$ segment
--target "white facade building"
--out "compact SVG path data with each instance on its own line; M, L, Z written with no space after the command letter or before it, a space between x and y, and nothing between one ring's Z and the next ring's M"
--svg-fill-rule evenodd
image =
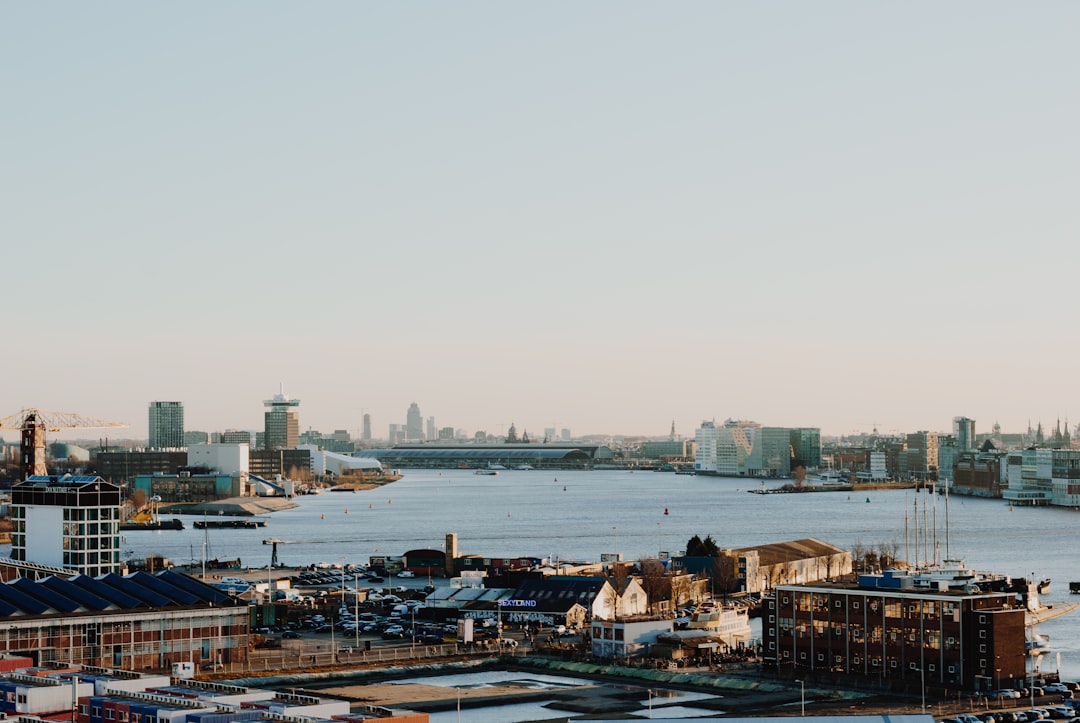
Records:
M13 524L11 557L15 560L73 570L92 577L121 571L119 526L120 522L121 491L119 487L96 476L42 476L30 476L12 488L12 516Z
M712 474L722 476L741 476L746 474L746 463L752 449L752 438L757 427L729 420L723 427L718 427L711 421L704 422L695 432L696 451L695 456L695 471L704 474Z
M205 467L216 473L235 476L243 476L248 474L250 470L249 464L250 448L247 444L200 444L189 446L188 451L188 466L195 467Z

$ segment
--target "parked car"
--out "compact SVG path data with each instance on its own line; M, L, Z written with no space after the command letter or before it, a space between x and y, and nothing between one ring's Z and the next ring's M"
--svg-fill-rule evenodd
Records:
M415 573L410 570L401 570L397 575L397 577L402 578L415 578Z
M1018 691L1011 689L1003 689L992 692L990 697L1010 699L1019 699L1021 696Z

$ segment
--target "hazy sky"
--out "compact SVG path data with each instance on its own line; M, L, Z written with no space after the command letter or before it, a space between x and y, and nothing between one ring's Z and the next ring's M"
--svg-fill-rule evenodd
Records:
M1029 421L1080 420L1077 392L1077 218L1080 165L1080 4L1073 2L387 2L260 2L7 2L0 5L0 220L5 318L0 418L32 405L123 421L145 436L150 400L181 400L189 429L261 428L264 401L279 389L301 399L301 428L358 430L366 410L379 437L415 402L441 426L502 432L512 421L535 436L551 425L581 433L665 434L672 425L688 436L703 419L748 418L770 425L819 425L826 434L862 429L947 429L956 414L1019 431Z

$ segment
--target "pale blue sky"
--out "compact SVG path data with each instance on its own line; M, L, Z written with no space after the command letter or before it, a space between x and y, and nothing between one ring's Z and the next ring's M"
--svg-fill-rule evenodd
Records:
M4 3L0 7L2 257L6 326L0 417L32 405L125 421L144 435L149 400L183 400L191 429L256 428L279 383L301 400L302 427L358 429L365 410L382 436L414 400L441 425L498 432L512 421L535 436L556 422L579 433L665 434L672 423L686 436L704 419L739 417L777 425L815 425L832 434L858 429L946 429L958 413L1012 430L1070 415L1076 423L1076 307L1080 6L1075 3L622 2Z

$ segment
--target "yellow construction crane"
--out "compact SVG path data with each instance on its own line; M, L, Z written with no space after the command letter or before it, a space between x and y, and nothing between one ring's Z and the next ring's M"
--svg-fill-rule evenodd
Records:
M21 468L24 479L32 475L47 475L45 435L46 431L53 433L70 429L87 429L122 428L130 426L124 423L102 420L77 414L33 408L27 408L14 415L0 419L0 430L20 431L21 435Z

